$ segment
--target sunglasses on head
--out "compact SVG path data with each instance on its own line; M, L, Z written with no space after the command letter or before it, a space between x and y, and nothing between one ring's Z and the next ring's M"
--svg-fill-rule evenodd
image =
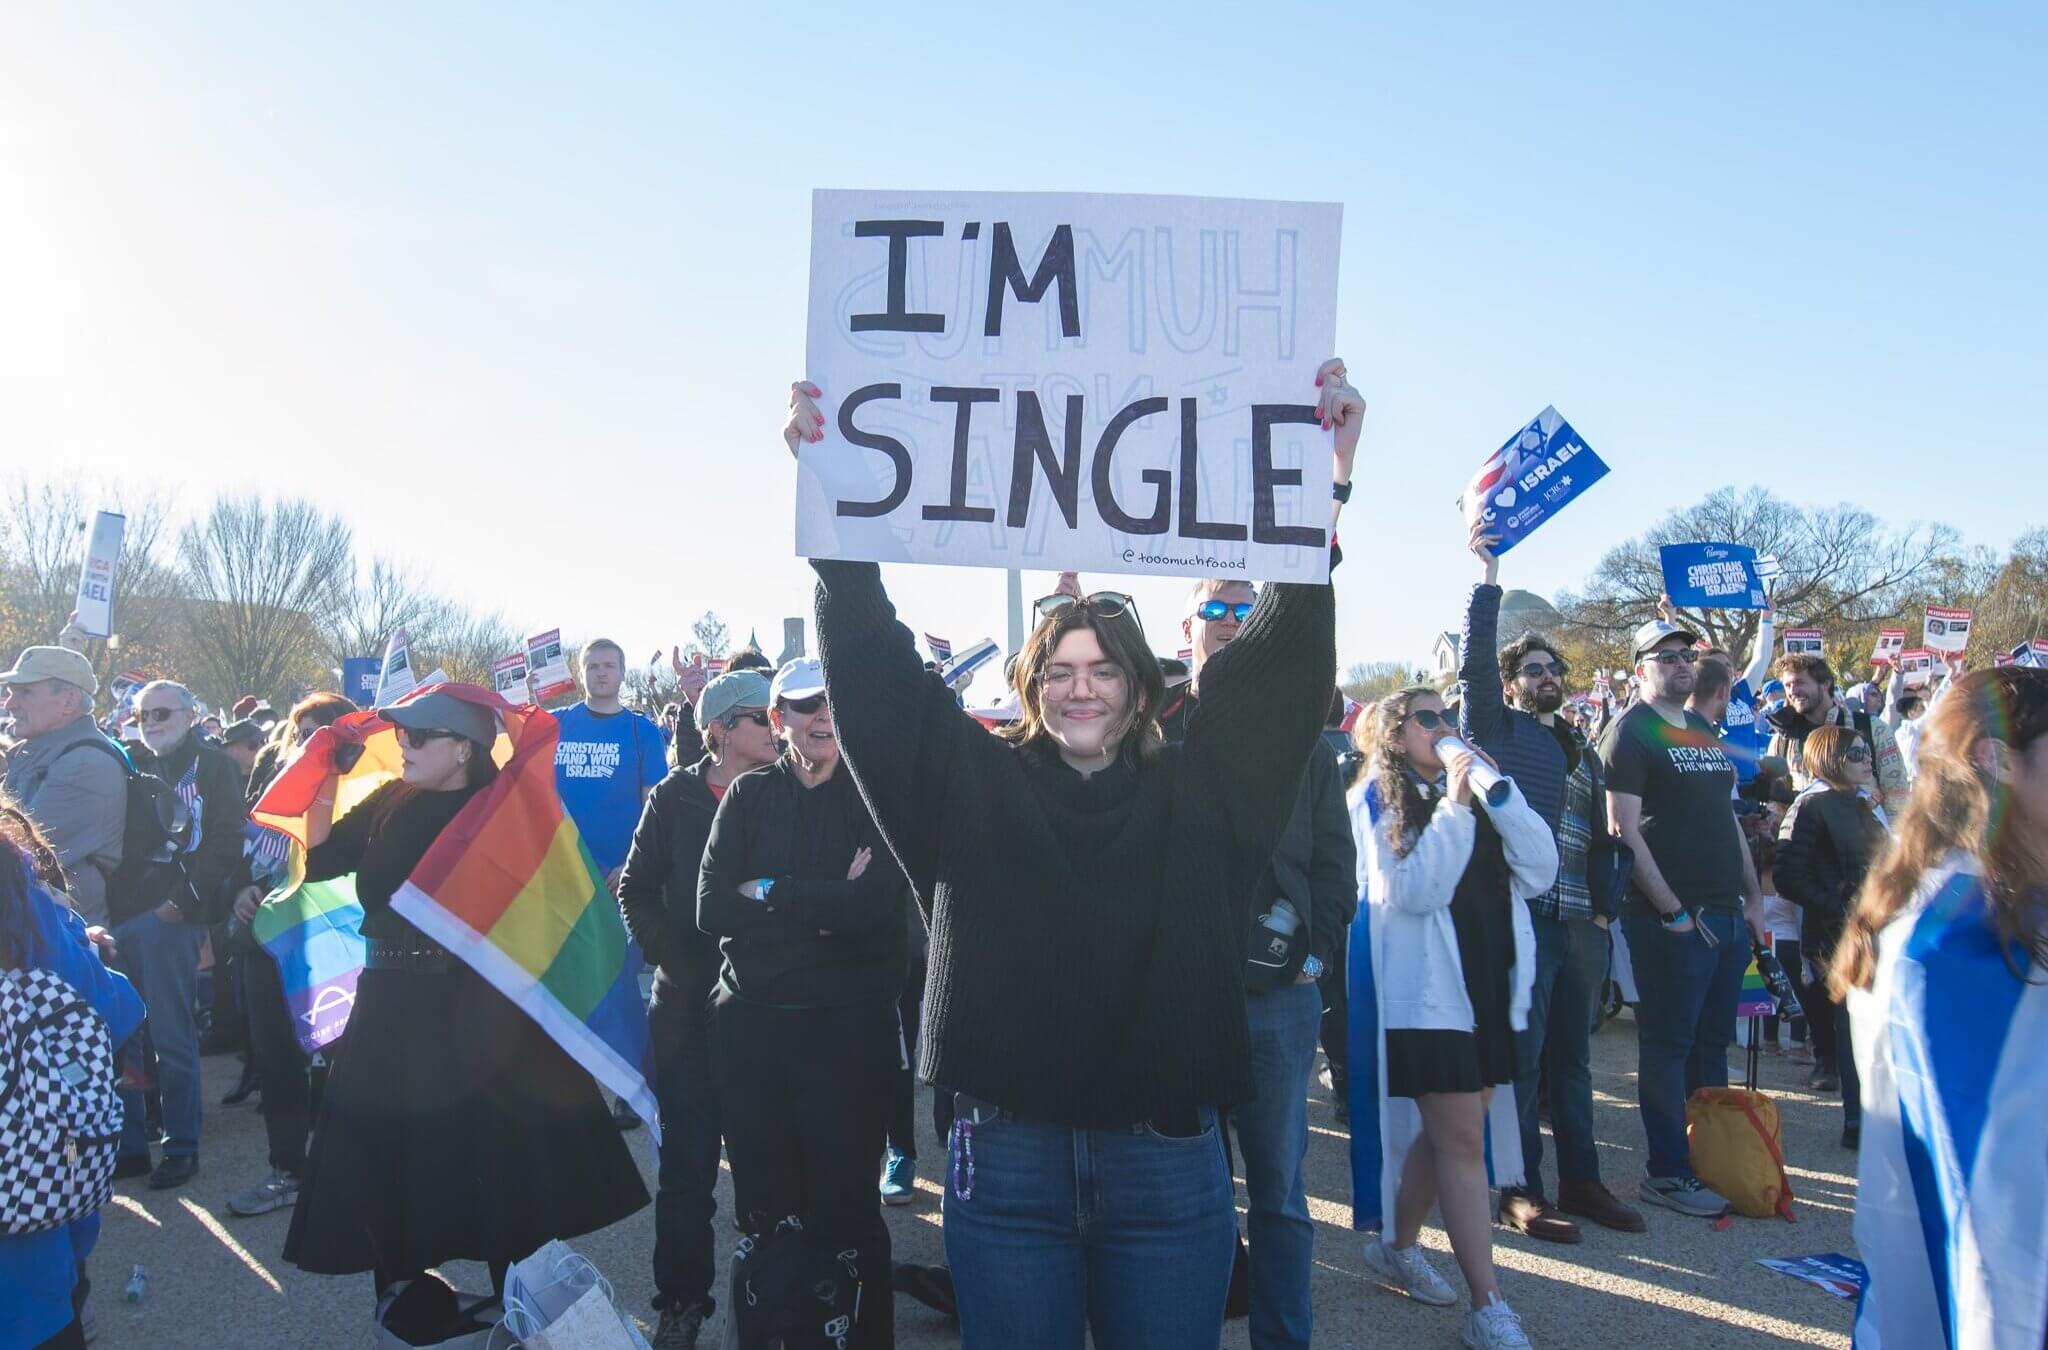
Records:
M458 739L458 733L442 729L426 728L399 727L399 736L411 748L416 750L423 749L432 741L444 739Z
M1441 728L1454 729L1448 716L1431 709L1421 709L1411 712L1406 720L1413 721L1425 731L1433 731Z
M138 720L146 723L153 724L165 721L172 717L179 709L173 707L139 708L137 714Z
M1206 623L1220 621L1227 615L1240 625L1248 618L1254 607L1253 602L1226 602L1212 599L1201 602L1196 608L1195 616Z
M817 713L826 704L826 695L822 693L799 698L784 698L778 701L782 710L802 715L811 715Z
M742 721L752 722L755 726L766 728L771 724L765 710L749 710L727 714L719 719L722 726L729 731Z
M1134 599L1125 593L1102 591L1078 598L1067 594L1056 594L1043 597L1035 602L1035 608L1040 617L1050 617L1076 605L1084 605L1090 613L1102 618L1114 618L1129 612L1135 622L1137 618Z

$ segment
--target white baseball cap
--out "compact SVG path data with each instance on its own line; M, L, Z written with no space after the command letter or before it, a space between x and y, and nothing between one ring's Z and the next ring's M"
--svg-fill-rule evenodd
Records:
M785 699L795 700L825 693L826 686L821 662L810 659L797 659L784 664L775 675L770 691L771 706Z

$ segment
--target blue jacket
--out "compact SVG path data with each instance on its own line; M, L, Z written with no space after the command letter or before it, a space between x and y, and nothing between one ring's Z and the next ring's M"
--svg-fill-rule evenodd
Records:
M1555 834L1564 803L1565 784L1573 765L1557 735L1534 716L1508 706L1503 696L1498 654L1498 615L1503 592L1499 585L1474 585L1464 625L1459 674L1464 686L1459 712L1460 729L1465 739L1494 758L1503 773L1515 780L1528 804Z
M0 1346L34 1346L62 1331L72 1320L71 1294L79 1266L97 1239L100 1217L96 1212L67 1226L29 1234L0 1235ZM84 921L32 882L28 890L28 967L53 971L79 990L106 1021L116 1046L128 1039L142 1023L144 1006L127 978L107 968L86 937ZM20 866L18 858L0 850L0 866Z

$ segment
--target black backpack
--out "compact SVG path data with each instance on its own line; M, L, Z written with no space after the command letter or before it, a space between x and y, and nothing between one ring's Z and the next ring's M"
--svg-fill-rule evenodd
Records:
M191 814L172 785L157 776L137 771L126 755L102 737L95 736L66 747L53 758L52 765L76 748L91 747L111 757L121 769L126 780L122 862L106 875L106 895L111 910L136 909L135 901L161 903L183 882L182 854L191 837Z

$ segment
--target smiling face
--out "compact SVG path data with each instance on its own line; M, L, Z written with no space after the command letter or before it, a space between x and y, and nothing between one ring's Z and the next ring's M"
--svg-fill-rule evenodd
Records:
M1194 668L1198 672L1202 665L1236 638L1241 627L1237 608L1255 603L1256 593L1250 583L1234 581L1200 587L1190 601L1190 610L1183 622L1183 636L1193 649ZM1206 606L1213 617L1204 617L1203 610Z
M1095 632L1087 627L1076 627L1062 636L1051 652L1041 676L1045 728L1069 758L1105 761L1114 756L1129 725L1132 696L1131 682L1124 669L1105 653Z
M175 690L165 687L152 687L139 698L138 712L143 742L152 753L162 756L177 748L190 730L193 722L193 712Z
M1812 721L1818 722L1827 714L1832 702L1832 689L1805 671L1787 672L1784 680L1787 701L1798 713Z
M828 771L836 765L839 755L830 707L822 693L804 698L779 700L771 713L772 722L785 743L804 761L818 771Z
M1516 660L1513 669L1502 669L1503 682L1512 702L1522 710L1540 715L1557 712L1564 705L1567 665L1553 652L1539 646L1530 649Z

